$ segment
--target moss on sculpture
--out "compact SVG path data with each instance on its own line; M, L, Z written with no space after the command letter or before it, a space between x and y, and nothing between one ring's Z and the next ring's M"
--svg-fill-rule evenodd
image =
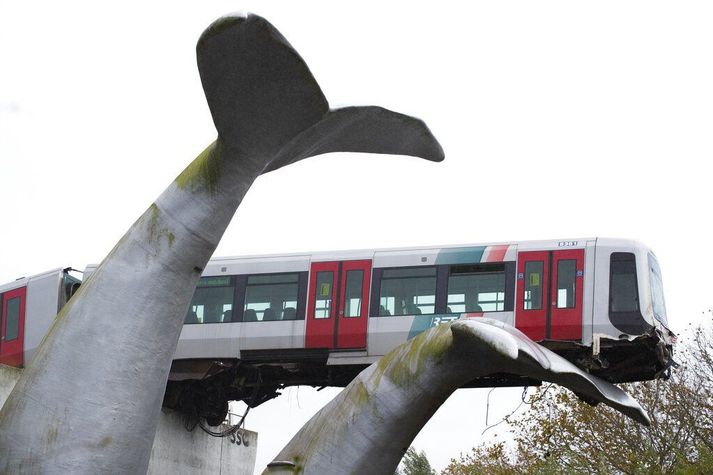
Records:
M220 141L216 140L203 151L192 163L188 165L180 175L176 178L175 183L179 188L194 191L202 189L211 194L215 194L218 189L218 185L220 177L220 164L222 153Z

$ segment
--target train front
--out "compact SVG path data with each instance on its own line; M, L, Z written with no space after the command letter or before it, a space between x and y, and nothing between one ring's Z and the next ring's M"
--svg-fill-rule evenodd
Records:
M673 363L673 347L677 339L668 326L661 272L657 258L651 250L637 241L599 238L596 244L593 321L592 328L592 359L586 363L594 373L613 382L626 382L667 377Z

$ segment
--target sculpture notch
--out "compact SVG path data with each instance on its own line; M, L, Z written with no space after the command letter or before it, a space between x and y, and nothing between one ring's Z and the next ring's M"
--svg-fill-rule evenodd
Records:
M46 472L137 473L146 471L170 364L192 294L203 270L247 190L258 176L304 158L329 152L346 151L413 155L437 162L443 159L442 148L421 120L376 107L350 107L332 111L304 61L273 26L258 16L221 17L202 34L196 49L201 78L218 134L218 139L194 160L133 225L58 316L0 413L0 473Z

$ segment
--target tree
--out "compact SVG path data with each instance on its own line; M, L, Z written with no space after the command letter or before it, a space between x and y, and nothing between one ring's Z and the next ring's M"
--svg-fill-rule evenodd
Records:
M648 413L653 423L649 428L640 425L612 409L603 406L591 407L563 388L548 386L539 387L530 399L530 411L509 418L515 441L509 445L503 442L483 444L474 448L470 453L452 461L442 474L447 475L534 473L685 473L713 473L713 334L710 329L697 328L678 352L677 359L682 363L667 381L659 380L623 385Z
M401 472L397 471L397 475L436 475L435 471L431 466L424 452L422 451L418 451L412 446L406 452L401 462L403 467Z

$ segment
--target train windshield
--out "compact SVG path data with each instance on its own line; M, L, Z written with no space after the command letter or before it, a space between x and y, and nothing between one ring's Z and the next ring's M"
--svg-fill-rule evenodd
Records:
M650 253L648 257L650 277L651 293L652 297L654 317L662 323L668 326L663 290L663 286L660 268L656 258Z

